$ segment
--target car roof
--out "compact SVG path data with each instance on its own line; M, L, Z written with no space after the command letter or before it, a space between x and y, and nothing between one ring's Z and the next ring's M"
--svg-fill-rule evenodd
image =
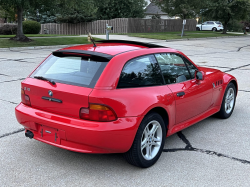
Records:
M61 49L58 51L56 52L65 51L70 51L71 53L75 51L77 52L75 53L79 53L79 51L83 51L81 52L84 53L84 51L89 54L92 53L101 54L99 53L107 54L113 56L126 52L131 51L143 49L152 48L166 48L166 47L154 44L149 43L145 43L133 41L119 40L99 40L101 41L96 41L96 47L93 46L93 44L89 44L74 46Z
M207 22L221 22L219 21L204 21Z

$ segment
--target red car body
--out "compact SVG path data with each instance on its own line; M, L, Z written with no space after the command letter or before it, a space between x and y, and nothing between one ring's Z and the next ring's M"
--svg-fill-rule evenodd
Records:
M71 52L74 51L80 51L106 54L112 56L111 60L107 64L93 88L89 88L80 86L58 83L54 85L47 82L29 77L22 81L21 86L26 95L29 96L30 106L22 101L15 109L16 117L19 123L25 127L26 131L32 132L34 139L49 144L69 150L86 153L123 153L128 151L131 147L138 129L143 119L149 112L153 111L159 113L162 117L165 123L167 131L166 136L169 136L220 111L223 98L227 85L231 82L237 87L237 82L235 77L215 69L200 67L196 66L189 58L179 51L170 48L160 47L153 47L133 42L110 41L97 44L97 48L90 44L71 47L62 49L62 51L71 51L69 54L78 52ZM204 80L191 79L183 82L172 84L165 84L156 86L152 86L118 89L117 87L124 65L130 60L142 56L152 54L160 54L163 53L171 53L180 55L186 58L203 74ZM106 106L114 112L115 119L107 122L80 119L79 114L81 108L88 108L91 103ZM52 102L41 99L42 96L48 95L48 89L54 93L53 98L59 98L64 103ZM181 92L185 92L184 96L176 96Z

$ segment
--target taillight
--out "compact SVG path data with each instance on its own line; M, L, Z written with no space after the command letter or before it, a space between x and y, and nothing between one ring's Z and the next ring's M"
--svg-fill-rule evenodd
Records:
M91 104L90 103L89 108L81 108L80 111L80 118L82 119L96 121L103 121L101 122L113 121L117 119L115 112L110 108L107 106L96 104Z
M26 105L31 106L31 104L29 96L25 94L24 88L23 90L21 87L21 99L22 103Z

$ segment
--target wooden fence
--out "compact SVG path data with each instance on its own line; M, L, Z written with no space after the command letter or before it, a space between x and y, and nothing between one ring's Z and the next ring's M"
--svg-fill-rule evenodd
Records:
M49 34L72 35L79 35L88 34L89 31L93 34L106 34L106 24L113 26L113 30L109 33L139 33L162 32L167 32L182 31L182 19L159 19L155 20L151 19L131 18L117 18L110 20L99 20L91 22L80 23L74 24L66 23L58 24L54 23L42 24L41 26L41 30L40 34L45 34L47 29ZM195 31L197 22L195 19L188 19L185 26L185 30L190 31Z
M129 22L128 33L142 33L161 32L172 32L181 31L183 27L183 21L180 19L142 19L132 18L134 19L129 19ZM189 19L187 20L186 21L185 30L190 31L195 31L197 22L195 19Z
M72 35L79 35L88 34L89 31L93 34L106 34L106 24L113 26L113 30L109 33L139 33L162 32L167 32L182 31L182 19L152 19L130 18L117 18L110 20L99 20L91 22L87 22L74 24L66 23L59 24L53 23L42 24L40 34L44 34L47 29L49 34ZM195 31L197 22L195 19L188 19L185 26L185 30L190 31ZM6 24L1 23L0 22L0 27Z
M89 31L93 34L102 34L106 33L106 24L113 26L113 31L110 32L113 33L127 33L128 27L128 19L126 18L116 18L118 19L106 20L99 20L91 22L78 23L76 24L66 23L58 24L54 23L42 24L41 27L41 34L43 34L47 31L44 31L48 29L49 34L53 34L70 35L77 35L88 34Z

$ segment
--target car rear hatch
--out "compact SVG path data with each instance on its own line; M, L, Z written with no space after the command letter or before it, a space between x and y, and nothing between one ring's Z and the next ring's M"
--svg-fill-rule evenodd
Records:
M79 112L82 107L88 107L88 97L95 85L108 62L113 57L109 55L86 51L81 51L64 50L60 51L56 51L51 55L26 79L22 83L22 87L23 91L29 98L31 106L38 109L58 114L79 118Z

